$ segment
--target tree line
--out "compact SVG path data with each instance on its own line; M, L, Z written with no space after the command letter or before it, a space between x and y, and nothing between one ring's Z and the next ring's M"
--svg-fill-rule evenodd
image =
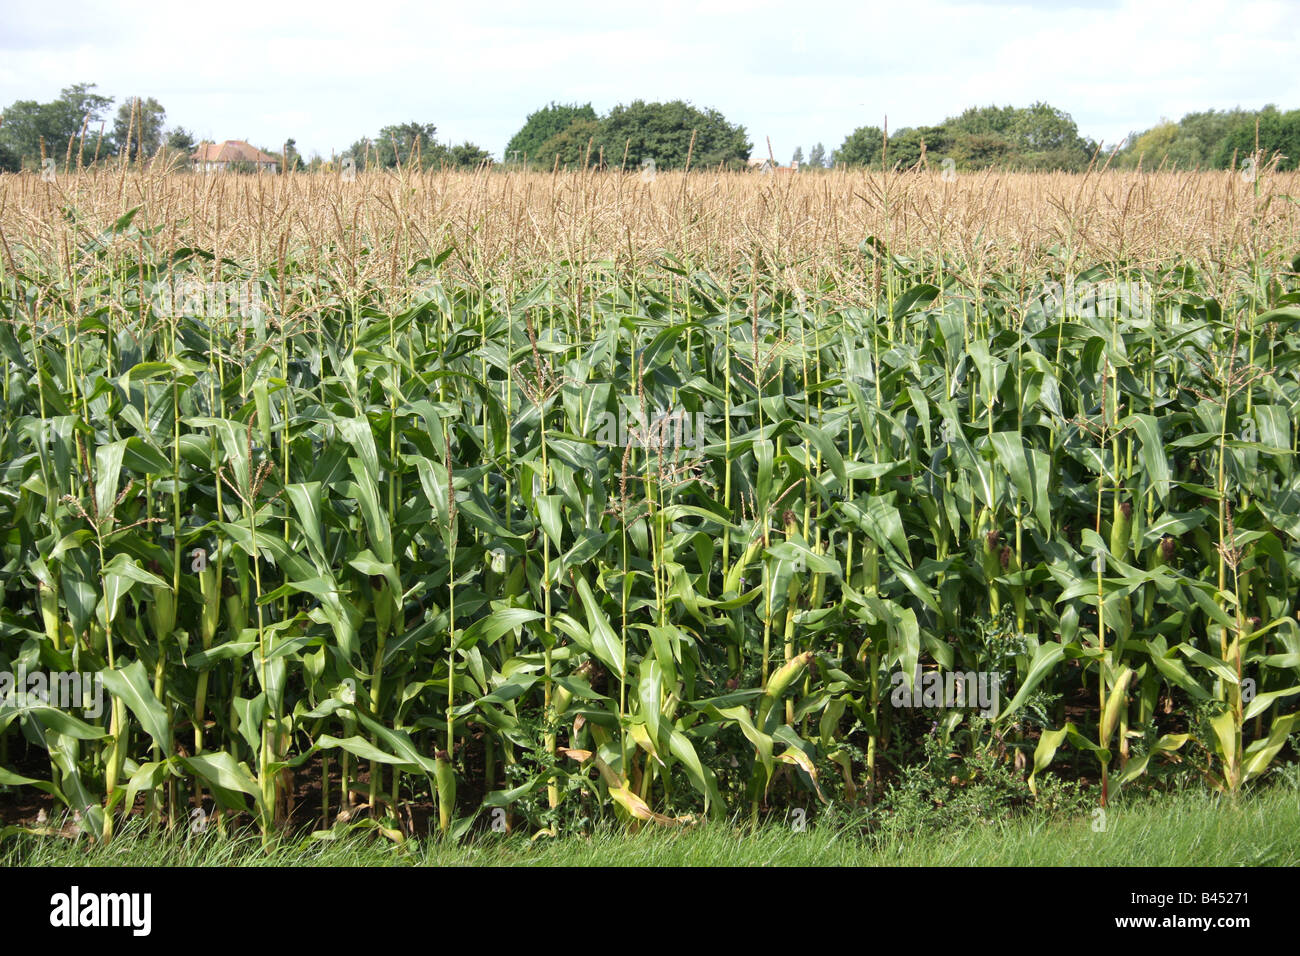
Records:
M1144 132L1131 136L1125 148L1116 158L1121 166L1135 167L1140 161L1145 169L1163 165L1181 168L1230 168L1253 160L1257 148L1267 163L1276 156L1279 170L1295 170L1300 159L1300 109L1283 112L1271 104L1256 112L1239 109L1190 113L1177 122L1164 120Z
M38 167L42 159L53 158L59 163L87 165L121 155L133 160L167 150L188 155L195 147L192 135L182 127L166 128L164 108L153 98L130 97L110 116L113 99L95 92L95 84L79 83L63 89L57 99L44 103L32 100L18 100L5 107L0 118L0 171L16 171L23 167Z
M1119 149L1102 154L1102 144L1082 135L1070 113L1040 101L1027 107L993 106L971 108L938 124L886 130L884 125L858 127L831 153L819 142L805 155L800 145L789 159L803 168L844 167L906 169L951 164L954 169L1084 170L1095 161L1122 167L1226 169L1259 150L1266 162L1277 156L1278 169L1294 169L1300 156L1300 110L1283 113L1271 104L1256 112L1240 109L1189 114L1176 124L1165 120L1148 130L1131 133ZM683 102L649 103L639 100L598 117L591 104L551 104L532 113L507 146L503 160L541 167L598 166L635 167L653 160L657 168L743 167L753 151L742 126L731 125L716 110L700 110Z
M169 124L164 106L152 97L128 97L112 112L114 99L95 92L96 83L79 83L63 89L57 98L47 103L23 99L6 106L0 116L0 173L39 168L43 159L54 159L58 168L83 167L119 158L135 162L159 158L171 166L185 166L199 144L190 129ZM374 137L357 140L348 152L358 166L392 167L414 161L424 168L439 166L473 168L492 159L487 151L469 142L457 146L438 142L434 124L411 123L384 126ZM292 137L279 146L252 144L263 152L280 157L287 170L317 170L331 162L315 155L309 161L301 156Z
M831 152L818 142L806 154L800 145L788 159L806 169L832 166L902 169L949 166L955 169L1083 170L1096 161L1124 168L1222 169L1245 161L1277 161L1279 169L1295 169L1300 158L1300 110L1284 112L1272 104L1256 111L1240 109L1191 113L1176 122L1163 119L1150 129L1130 134L1120 149L1101 154L1103 145L1081 134L1069 113L1039 101L1027 107L976 106L936 124L887 130L885 124L857 127ZM744 126L731 123L716 109L697 107L684 101L654 102L636 100L599 115L591 104L549 104L529 114L501 156L504 163L542 169L589 167L630 169L745 168L754 149ZM86 165L118 158L136 161L157 157L184 166L197 144L189 129L168 124L165 109L154 97L128 97L111 113L114 99L95 92L95 84L79 83L64 89L53 102L17 101L5 108L0 123L0 172L39 167L41 159L54 158L59 165ZM489 151L469 141L456 145L439 141L435 124L415 121L384 126L374 136L357 139L341 157L303 159L291 137L281 147L262 150L282 157L285 169L317 170L349 158L356 168L476 168L494 161Z
M598 116L590 103L561 105L553 103L529 115L524 124L507 145L504 156L506 163L523 163L542 168L596 166L630 169L654 164L655 168L744 168L752 150L745 128L731 123L716 109L700 109L678 99L664 104L636 100L629 104L616 106L603 116Z

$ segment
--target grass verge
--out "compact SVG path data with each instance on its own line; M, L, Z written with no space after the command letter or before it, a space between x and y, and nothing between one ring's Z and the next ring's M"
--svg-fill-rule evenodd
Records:
M1095 816L1053 821L1029 816L997 823L912 836L871 837L849 820L810 822L804 830L772 824L756 829L716 822L680 830L608 830L560 839L479 836L456 846L436 839L410 841L400 846L357 833L337 840L280 840L264 851L255 832L232 838L210 832L181 839L133 820L108 847L12 833L0 848L0 866L655 866L1061 866L1300 866L1300 795L1293 787L1277 786L1242 796L1235 804L1227 799L1194 791L1113 805L1102 819Z

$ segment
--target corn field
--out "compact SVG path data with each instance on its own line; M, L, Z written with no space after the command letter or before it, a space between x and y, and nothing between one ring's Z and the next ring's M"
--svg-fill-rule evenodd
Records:
M187 176L148 170L0 178L0 350L3 354L0 665L6 672L98 674L108 699L102 708L30 697L0 703L0 783L9 794L40 792L100 840L127 814L172 827L209 812L223 829L249 817L267 835L303 819L317 829L366 825L400 841L423 806L451 836L487 826L556 834L599 818L668 826L706 817L873 804L920 734L994 752L1024 774L1027 800L1061 772L1088 781L1102 806L1125 785L1157 787L1178 772L1234 794L1294 754L1300 680L1300 369L1300 176L1264 170L1251 182L1234 173L920 174L830 172L823 175L536 173ZM993 675L1002 699L989 709L898 706L898 692L974 674Z

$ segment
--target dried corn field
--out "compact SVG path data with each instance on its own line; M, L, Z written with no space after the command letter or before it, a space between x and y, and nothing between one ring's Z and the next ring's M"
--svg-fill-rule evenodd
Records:
M485 827L565 832L607 817L672 826L700 816L873 805L931 737L1012 768L1030 803L1058 773L1082 781L1103 805L1121 787L1169 787L1189 777L1234 794L1289 758L1300 700L1300 445L1300 174L1237 173L935 174L528 173L200 176L126 171L0 178L3 550L0 666L11 678L0 712L0 782L13 799L39 793L98 840L128 813L176 827L197 814L224 827L248 813L260 828L373 826L396 840L419 830L413 808L429 808L443 832Z

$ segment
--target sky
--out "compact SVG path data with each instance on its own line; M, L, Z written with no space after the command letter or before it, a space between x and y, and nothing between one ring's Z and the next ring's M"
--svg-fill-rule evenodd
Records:
M48 101L72 83L91 82L119 103L129 96L153 96L165 107L169 126L183 126L202 140L242 139L275 151L291 136L304 156L331 154L393 122L433 123L442 142L475 141L498 158L529 113L551 102L590 102L601 114L620 102L682 100L717 109L748 132L756 155L767 155L766 136L780 162L820 141L830 152L858 126L935 124L972 106L1049 103L1072 114L1082 134L1111 145L1159 121L1210 108L1300 108L1300 0L1032 0L861 2L687 2L405 3L370 0L225 4L0 0L0 108L16 100Z

